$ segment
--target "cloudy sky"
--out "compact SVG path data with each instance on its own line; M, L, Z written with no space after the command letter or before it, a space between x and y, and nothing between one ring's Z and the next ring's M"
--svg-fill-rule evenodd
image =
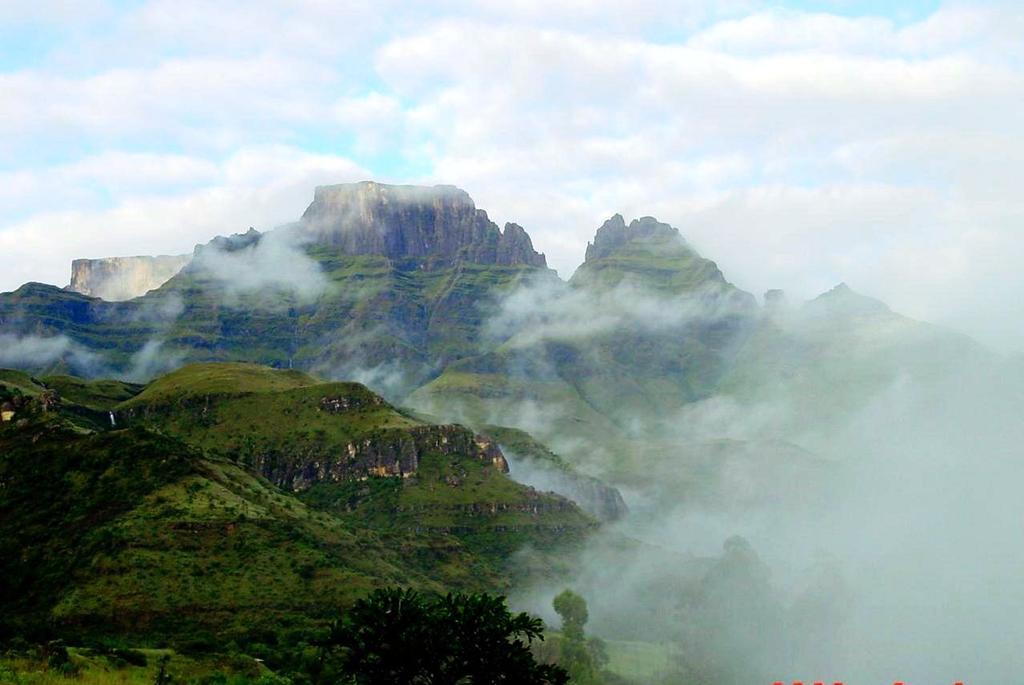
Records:
M1024 350L1024 10L1019 2L681 0L491 0L424 3L328 0L0 1L0 291L30 280L67 284L71 258L185 252L216 234L273 226L299 217L317 184L362 180L459 184L499 223L520 222L563 276L571 275L596 227L610 214L654 215L673 224L737 284L756 293L775 286L806 299L842 280L910 315L956 327L1004 350Z

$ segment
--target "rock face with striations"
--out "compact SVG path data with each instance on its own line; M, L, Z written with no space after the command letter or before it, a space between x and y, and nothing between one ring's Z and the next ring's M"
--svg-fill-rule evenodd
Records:
M393 260L415 259L428 268L441 268L463 261L485 264L547 266L544 255L536 252L527 233L517 224L506 224L504 231L489 219L485 211L476 208L474 202L466 192L453 186L402 186L362 182L316 187L313 202L304 213L298 229L314 242L339 248L349 254L381 254Z
M69 290L108 301L119 301L133 299L161 286L178 273L191 260L191 255L181 255L169 256L155 256L114 257L95 259L77 259L72 262L72 272Z

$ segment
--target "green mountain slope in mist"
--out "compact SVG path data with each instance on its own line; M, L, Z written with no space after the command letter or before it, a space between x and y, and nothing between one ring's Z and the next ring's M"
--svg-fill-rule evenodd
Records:
M407 401L417 408L478 426L493 422L526 430L576 464L586 466L614 484L640 490L661 502L681 501L701 507L730 508L762 504L793 479L816 486L835 477L834 467L807 450L821 443L814 431L826 432L903 378L934 379L986 353L968 338L896 314L881 302L856 294L844 285L806 304L787 305L780 293L769 293L764 309L726 281L714 263L700 257L671 227L648 218L628 224L616 215L599 230L583 264L564 288L513 304L515 316L495 318L515 333L490 353L454 362L437 378L415 391Z
M633 439L637 416L649 422L671 416L684 406L714 393L735 352L759 319L755 300L726 281L718 268L687 245L676 229L648 217L626 225L618 214L601 227L587 251L587 259L565 287L553 295L539 295L537 310L509 323L510 330L520 330L490 353L452 363L440 376L412 394L409 401L414 406L445 415L461 417L475 425L497 422L538 431L544 435L588 435L593 443L618 444ZM528 410L531 405L540 408L544 424L538 426Z
M877 300L858 294L842 284L799 307L780 302L767 309L761 323L738 351L727 374L722 379L719 392L741 401L741 406L756 408L771 404L786 407L787 418L773 429L779 434L795 434L812 426L823 431L863 409L872 398L897 384L912 381L923 383L943 380L949 373L985 360L990 354L967 336L903 316Z
M130 636L135 640L207 641L298 640L370 588L399 584L437 591L452 589L506 590L518 575L512 559L524 545L533 550L531 572L558 573L561 555L579 545L597 524L571 501L518 484L506 475L504 457L494 443L458 426L434 426L400 413L359 384L324 383L304 374L243 364L190 365L143 387L60 377L35 379L19 372L0 372L0 403L17 407L13 419L0 425L0 555L5 583L0 599L3 635ZM89 404L111 408L116 426L79 419Z

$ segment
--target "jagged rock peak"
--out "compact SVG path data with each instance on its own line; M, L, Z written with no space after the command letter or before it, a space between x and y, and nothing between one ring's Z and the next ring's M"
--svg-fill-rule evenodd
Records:
M425 262L427 266L442 266L461 261L489 264L546 266L545 256L535 251L525 230L515 224L507 224L503 233L488 217L485 211L478 209L466 191L450 185L424 186L390 185L366 181L357 183L316 187L313 201L303 215L298 229L315 242L338 248L350 254L380 254L396 260L413 258Z
M623 245L634 240L647 240L661 238L673 239L678 241L680 245L685 245L685 242L677 229L668 224L659 221L653 217L647 216L635 219L627 226L621 214L615 214L602 225L596 233L593 243L588 243L585 261L606 257Z
M234 234L227 236L217 236L210 241L205 245L198 245L195 249L195 254L198 255L205 249L211 248L222 251L230 252L242 249L258 243L264 234L252 227L250 227L247 232Z

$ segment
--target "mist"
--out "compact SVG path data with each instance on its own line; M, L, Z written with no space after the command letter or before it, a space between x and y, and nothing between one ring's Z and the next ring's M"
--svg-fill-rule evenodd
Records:
M230 305L239 305L243 296L248 302L257 301L264 307L287 307L281 296L291 297L303 305L313 302L328 288L328 282L316 261L306 254L303 247L307 241L296 231L286 226L261 234L251 229L249 233L220 238L198 249L192 263L187 267L192 273L209 279L219 286L225 302Z
M0 367L32 369L46 368L59 363L65 363L70 373L92 375L105 369L101 356L76 343L66 336L39 336L31 335L19 336L3 333L0 337Z
M619 487L631 512L592 540L574 563L572 576L521 588L513 597L516 605L554 620L550 599L567 585L586 596L591 609L590 632L607 639L651 641L667 645L667 658L658 668L664 682L747 682L838 680L849 683L906 682L1006 683L1023 671L1024 588L1017 579L1024 560L1020 527L1024 511L1018 492L1024 477L1024 366L956 334L899 316L881 304L839 288L803 307L753 312L755 323L725 351L735 372L724 374L715 393L658 415L640 410L615 416L611 443L598 431L568 429L575 411L553 396L503 397L475 410L456 409L466 421L510 424L533 433L574 465ZM518 377L572 385L543 354L552 341L576 341L578 355L599 355L604 336L639 330L660 336L667 347L680 326L702 326L738 312L706 297L676 299L629 284L601 294L535 284L509 296L488 329L500 350L522 348L537 355ZM554 472L512 457L512 476L530 485L572 496ZM773 371L752 377L750 367Z

